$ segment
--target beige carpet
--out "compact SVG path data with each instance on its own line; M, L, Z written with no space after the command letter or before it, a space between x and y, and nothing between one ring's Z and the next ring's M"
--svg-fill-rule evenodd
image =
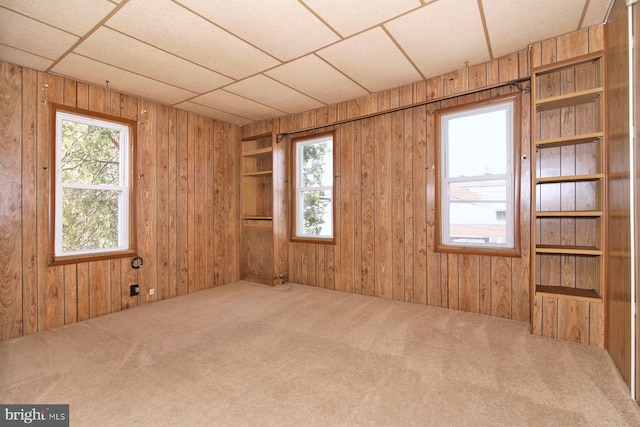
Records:
M605 351L528 335L528 324L477 315L295 285L276 288L245 282L239 282L22 338L0 343L0 403L70 403L71 426L200 426L223 425L289 426L362 425L396 426L425 425L613 425L640 425L640 408L629 398L629 393Z

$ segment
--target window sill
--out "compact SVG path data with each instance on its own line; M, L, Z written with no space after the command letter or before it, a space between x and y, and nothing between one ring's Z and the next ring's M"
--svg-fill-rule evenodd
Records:
M289 241L296 243L308 243L317 244L336 245L335 238L322 238L302 237L292 237Z
M485 247L457 246L437 244L434 252L445 253L467 255L499 256L504 257L512 257L517 258L521 257L521 253L520 248L507 248Z
M129 257L133 257L137 255L136 249L129 249L131 250L126 250L107 252L103 252L92 254L84 254L65 256L60 256L52 257L48 265L53 266L84 263L85 262L90 262L108 260Z

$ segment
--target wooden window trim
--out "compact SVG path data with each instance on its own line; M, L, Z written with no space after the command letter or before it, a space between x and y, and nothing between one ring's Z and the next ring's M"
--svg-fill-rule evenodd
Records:
M49 174L49 199L48 222L48 266L63 265L128 257L137 256L137 231L136 214L137 210L135 178L137 174L136 162L137 130L137 121L119 117L55 103L50 103L50 163L48 167ZM126 249L96 252L91 254L83 254L63 256L55 256L56 184L56 155L57 151L56 130L56 121L58 112L68 113L115 123L129 127L129 217L129 247Z
M435 150L435 162L436 166L435 177L435 251L443 253L515 257L521 257L520 189L521 185L521 169L520 164L522 121L521 92L517 92L492 98L435 110L434 115ZM441 172L442 168L441 159L441 119L442 115L457 111L461 111L505 102L513 101L513 192L514 214L513 247L507 248L446 245L442 241L441 192Z
M336 156L336 132L333 130L325 132L307 135L291 139L289 154L290 156L290 169L291 173L290 182L290 209L291 213L290 230L290 241L298 243L306 243L335 245L337 232L336 225ZM332 226L333 230L332 237L300 237L296 236L296 228L297 214L296 203L297 199L296 184L296 144L310 139L314 139L323 137L331 134L333 143L333 151L332 160L333 164L332 197Z

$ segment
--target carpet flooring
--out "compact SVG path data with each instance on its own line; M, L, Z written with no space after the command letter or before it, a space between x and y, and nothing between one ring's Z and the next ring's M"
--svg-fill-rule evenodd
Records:
M0 403L69 404L71 426L213 426L217 425L282 426L447 426L451 425L534 426L640 426L640 408L629 398L629 391L604 350L529 335L526 323L291 284L276 288L242 281L0 343Z

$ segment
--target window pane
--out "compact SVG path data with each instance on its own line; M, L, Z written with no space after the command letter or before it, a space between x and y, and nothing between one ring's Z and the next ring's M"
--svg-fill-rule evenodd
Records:
M305 191L301 192L302 206L302 222L298 230L298 235L304 235L322 237L330 237L333 235L332 222L332 191L328 190L322 191Z
M501 110L447 119L448 147L447 177L479 176L490 174L504 174L507 170L507 129L507 110Z
M450 184L449 189L449 243L503 244L507 243L507 208L506 187L504 179L488 181L457 183Z
M120 132L116 130L103 127L89 125L63 119L62 124L61 169L61 181L67 183L74 183L120 185L120 160L119 156Z
M64 188L63 193L63 251L72 252L84 250L105 249L117 248L119 241L118 219L120 192L116 191L77 189Z
M301 187L332 186L333 180L333 165L332 140L325 140L321 142L306 144L301 144L302 152L302 180Z

